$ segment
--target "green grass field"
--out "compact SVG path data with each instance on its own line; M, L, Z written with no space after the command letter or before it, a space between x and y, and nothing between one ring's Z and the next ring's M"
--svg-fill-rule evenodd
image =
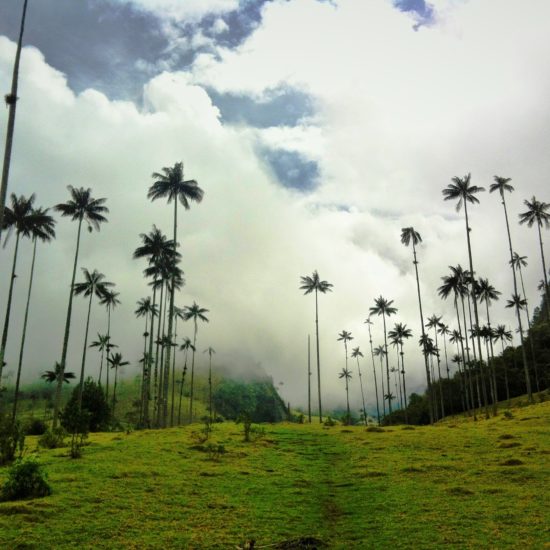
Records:
M67 458L67 448L37 452L48 473L53 495L30 501L0 503L0 548L235 548L254 538L257 548L304 536L320 539L331 548L550 548L549 464L550 452L550 402L512 410L512 419L502 414L488 421L451 420L432 427L412 428L397 426L378 431L357 427L282 424L261 426L266 431L250 444L243 441L242 426L229 422L216 425L208 443L222 444L227 452L216 458L203 450L193 434L201 429L198 425L164 431L93 434L81 460ZM28 437L28 455L36 451L36 439ZM0 468L0 484L8 470Z

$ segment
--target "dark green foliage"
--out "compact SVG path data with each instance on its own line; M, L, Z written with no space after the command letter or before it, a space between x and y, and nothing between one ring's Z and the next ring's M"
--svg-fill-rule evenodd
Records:
M10 464L15 458L18 450L21 455L24 446L25 432L19 421L12 422L11 416L2 413L0 416L0 465Z
M39 439L38 442L39 446L45 448L50 449L59 448L65 446L65 437L68 435L64 428L60 427L56 427L46 431Z
M250 435L251 431L252 423L251 415L245 411L238 416L236 420L237 423L242 423L243 427L244 441L249 443L251 440Z
M27 423L25 427L25 431L26 435L38 436L42 435L46 432L48 428L46 423L42 419L36 418L31 418Z
M213 395L214 409L225 418L233 420L237 419L242 411L247 411L251 418L251 422L278 422L284 420L287 415L285 405L270 380L262 380L247 382L237 381L228 379L220 382Z
M41 466L35 458L28 458L23 460L19 459L10 469L8 473L8 479L2 486L0 490L0 500L5 501L44 497L51 494L51 489L46 480L46 475Z
M70 451L71 458L80 458L82 455L82 449L84 441L88 436L92 413L86 409L79 410L78 405L78 395L76 390L73 394L76 398L71 400L65 408L61 416L61 424L71 434Z
M84 383L82 394L82 411L87 410L89 425L85 427L85 418L78 415L78 387L74 389L70 399L63 413L61 423L70 433L73 433L73 427L78 429L86 427L86 431L94 432L105 431L109 426L110 416L111 412L103 391L100 385L96 383L89 377Z
M331 427L336 425L336 423L329 415L324 422L324 426Z

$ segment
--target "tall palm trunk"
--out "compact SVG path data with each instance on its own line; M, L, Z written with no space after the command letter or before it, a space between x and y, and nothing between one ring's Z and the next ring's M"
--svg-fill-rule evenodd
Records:
M346 424L349 425L351 424L351 417L349 401L349 391L348 378L349 377L345 376L346 391L347 415Z
M148 361L146 381L143 399L143 423L145 427L150 427L149 405L151 390L150 386L151 380L151 372L153 364L153 351L154 329L154 313L156 302L156 284L157 280L155 276L153 287L153 300L150 326L149 343L148 356L147 361ZM159 325L160 323L160 317L159 319Z
M83 388L85 367L87 351L87 346L91 308L93 296L94 294L92 289L89 300L85 333L83 352L82 357L80 379L79 383L78 400L78 410L81 411L82 401L82 394Z
M318 391L319 418L319 420L322 424L323 419L322 418L321 386L320 363L319 338L318 313L318 292L315 288L315 313L316 335L316 343L317 365Z
M115 415L116 399L117 384L118 372L118 367L114 367L115 372L114 387L113 391L112 408L112 413L113 419Z
M146 380L147 364L146 364L148 360L147 355L147 340L148 332L147 334L148 322L148 315L146 312L145 317L144 342L143 353L143 363L141 380L140 389L140 404L139 421L139 425L142 426L144 418L143 417L144 411L143 407L144 401L144 396Z
M470 336L471 342L474 361L474 367L478 363L477 358L477 353L475 343L474 325L472 317L472 309L471 305L470 294L468 294L467 303L468 301L468 314L470 325ZM478 400L478 404L481 411L483 406L482 399L482 395L480 385L480 377L484 381L483 374L481 367L481 361L480 359L478 373L476 370L475 380ZM485 399L484 403L487 408L487 402ZM488 411L486 407L486 417L488 413Z
M390 386L389 362L387 342L387 333L386 328L385 313L383 313L384 340L386 355L385 353L386 371L387 383L388 399L388 403L389 415L393 414L392 413L392 402Z
M423 354L425 366L427 385L428 407L429 410L430 424L433 424L434 420L433 404L433 400L428 359L425 347L423 343ZM415 267L417 290L421 323L421 327L422 341L425 342L425 335L422 304L419 280L418 265L415 246L413 239L413 253L414 259L413 263Z
M183 392L186 370L187 372L187 363L188 349L186 349L185 354L184 367L183 367L181 384L180 387L179 397L178 414L178 425L181 425L181 412L182 404Z
M161 320L164 324L163 296L164 292L164 281L161 286L159 305L159 320L157 330L157 334L155 356L154 376L153 387L153 410L154 422L158 424L158 403L159 399L158 388L158 378L159 352L161 332Z
M15 422L17 411L17 407L19 395L20 380L21 374L24 349L26 337L26 333L28 318L31 294L33 283L34 270L36 254L37 240L35 236L33 239L33 249L27 297L24 319L21 340L15 389L14 400L12 414L12 422Z
M172 428L174 425L175 396L175 375L176 353L176 348L174 348L174 351L172 363L172 381L171 404L171 420L170 424ZM174 338L174 344L177 340L177 318L175 319Z
M100 366L98 378L98 384L101 386L102 375L104 359L104 348L102 347L101 351L100 362Z
M496 376L496 372L494 362L494 350L492 340L492 334L490 317L489 308L489 304L486 300L486 310L487 318L489 333L490 355L490 370L492 379L493 395L493 416L496 416L498 413L497 405L498 399L498 392Z
M538 373L537 360L534 348L533 338L531 332L531 325L529 309L521 268L521 264L518 264L518 270L519 268L521 287L522 287L523 299L525 300L526 306L525 310L529 336L530 347L535 376L535 380L537 392L540 392L540 389Z
M308 350L307 357L308 359L307 364L308 368L307 375L308 399L308 421L311 425L311 365L310 340L310 336L308 333Z
M441 409L442 418L446 417L444 403L443 387L443 383L442 379L440 366L441 362L440 358L438 345L437 328L435 325L434 327L435 344L437 351L437 363L438 375L440 395Z
M450 387L450 371L449 367L447 350L446 341L446 333L444 330L443 335L444 343L445 363L446 367L447 379L449 382L449 389ZM451 410L451 415L454 414L453 401L453 395L449 395L449 402Z
M468 383L470 391L470 404L474 419L474 421L477 421L477 416L475 402L475 397L472 376L472 364L470 354L470 349L468 341L468 332L465 309L464 298L461 294L461 299L464 333L464 337L466 344L466 361L464 361L464 366L465 372L467 372ZM462 336L462 331L460 325L460 317L458 314L458 306L457 309L457 313L459 328ZM464 360L464 347L463 340L461 340L462 354Z
M506 392L507 406L510 407L510 393L509 388L508 375L506 365L506 363L504 359L504 342L505 341L501 340L502 352L503 364L504 370L505 384Z
M383 361L383 357L381 354L380 359L381 378L382 390L382 401L383 415L385 418L386 414L385 400L386 390L384 384L384 374Z
M165 428L167 424L168 408L169 376L170 372L171 347L174 312L175 279L175 272L172 273L168 318L168 337L169 343L166 354L164 369L164 377L163 392L164 398L162 416L162 424ZM178 200L175 196L174 203L174 234L173 238L174 244L174 254L176 253L177 241L177 206ZM173 416L173 406L172 408L172 418Z
M489 418L489 412L487 406L487 394L485 381L482 350L480 335L478 330L480 326L477 302L474 290L473 282L475 279L475 272L473 266L472 252L471 248L469 223L468 219L467 202L465 199L464 203L466 226L467 242L468 246L469 266L472 279L471 289L472 288L471 296L473 304L474 313L474 317L476 325L477 345L478 345L480 370L482 381L482 387L486 418Z
M107 337L107 362L109 358L110 342L110 331L111 325L110 308L108 308L108 314ZM106 400L108 403L109 397L109 367L107 363L106 368L106 392L105 394Z
M195 317L194 322L194 333L192 355L191 375L190 394L190 399L189 420L191 424L193 421L193 409L194 387L194 375L195 353L196 346L197 326L197 321Z
M17 230L11 273L5 317L0 348L0 385L1 387L2 374L9 327L10 322L11 308L13 293L13 289L16 276L16 272L15 274L20 237L20 232Z
M209 391L209 413L210 423L212 423L213 419L213 414L212 387L212 358L210 353L209 360L209 373L208 377Z
M19 69L23 35L24 31L28 0L24 0L23 9L13 71L10 95L6 96L6 101L8 108L8 121L5 146L3 165L2 177L0 185L0 240L4 221L4 213L7 191L13 142L17 98L18 89ZM0 373L3 362L0 359Z
M363 387L361 370L360 369L359 356L357 356L358 375L359 377L360 386L362 401L364 417L365 426L367 426L368 422L367 421L367 414L365 400Z
M400 350L401 360L401 370L403 389L404 407L405 419L405 423L408 424L407 400L406 385L405 375L404 360L403 343L401 343L400 346L401 352Z
M82 218L79 219L77 234L77 241L74 261L70 289L70 293L65 326L62 354L60 364L60 375L57 381L53 419L53 427L57 427L61 398L61 392L64 378L65 366L67 354L71 320L72 312L73 293L80 245Z
M168 294L169 288L167 280L166 283L166 289L162 327L162 342L160 345L160 353L159 370L158 389L157 414L157 427L163 427L164 419L164 401L167 397L164 392L164 386L165 374L164 370L166 357L165 352L167 346L166 343L166 320L168 313L168 307L167 303L168 299Z
M510 264L512 269L514 288L514 295L519 295L517 285L517 278L514 267L513 260L513 250L509 222L504 194L505 193L501 192L502 203L504 209L510 256ZM533 401L531 389L527 359L525 348L522 343L522 358L525 374L526 372L526 387L527 387L529 402ZM516 315L518 322L518 326L520 330L521 337L523 342L523 332L521 332L521 313L519 304L516 304ZM536 362L533 354L533 361ZM521 267L520 269L520 276L521 274Z
M373 347L371 332L370 328L370 324L368 325L369 337L369 343L370 347L373 372L375 391L376 400L377 416L378 424L380 424L380 415L379 400L377 382L375 363Z

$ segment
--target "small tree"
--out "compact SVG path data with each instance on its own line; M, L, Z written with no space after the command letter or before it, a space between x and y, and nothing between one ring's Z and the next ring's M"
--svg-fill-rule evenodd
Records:
M90 432L95 432L104 430L108 427L111 416L111 411L100 385L95 382L89 377L85 380L82 392L82 410L86 410L89 414L89 422L88 427ZM71 433L71 427L74 422L72 408L74 402L78 407L79 387L74 389L70 399L65 409L66 412L63 416L62 425Z

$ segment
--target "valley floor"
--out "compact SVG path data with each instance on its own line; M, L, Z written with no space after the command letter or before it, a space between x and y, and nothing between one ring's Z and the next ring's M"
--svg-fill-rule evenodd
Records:
M37 452L47 471L54 494L46 498L0 504L0 548L137 548L237 548L253 538L258 548L301 537L314 537L326 543L328 548L548 548L550 544L549 460L550 456L550 402L513 410L511 419L502 414L490 420L451 420L432 427L412 428L397 426L373 432L360 427L283 424L261 426L252 443L243 442L242 427L229 422L216 425L207 443L196 441L201 425L157 431L93 434L81 460L67 458L67 449ZM36 438L28 438L29 454L35 450ZM6 476L6 468L0 469L0 484ZM218 444L226 451L217 456Z

